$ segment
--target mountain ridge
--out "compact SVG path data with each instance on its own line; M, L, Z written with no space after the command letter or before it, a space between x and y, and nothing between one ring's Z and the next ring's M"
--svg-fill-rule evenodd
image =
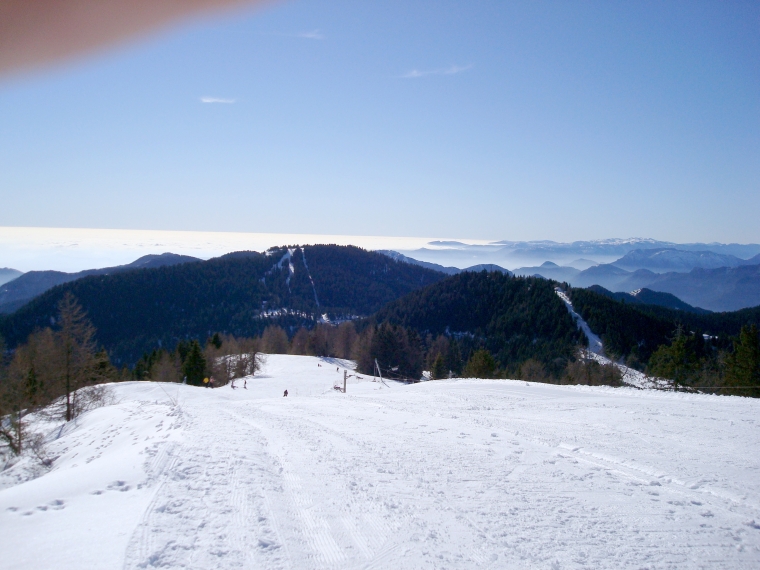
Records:
M132 364L146 351L162 346L170 347L185 338L205 338L216 332L225 332L239 336L257 336L270 324L278 324L294 330L304 324L314 324L323 313L347 316L369 315L391 301L413 290L442 280L446 274L390 259L386 256L351 246L324 245L274 248L266 252L236 252L206 261L104 275L92 275L53 287L12 314L0 317L0 333L12 347L23 341L35 328L48 326L57 314L57 304L67 291L77 298L98 331L98 340L111 354L117 364Z
M126 271L154 268L201 261L199 258L167 252L162 254L150 254L143 256L128 264L97 269L93 269L72 273L49 270L43 271L31 271L20 275L15 279L0 286L0 314L10 314L37 296L58 285L93 275L104 275Z

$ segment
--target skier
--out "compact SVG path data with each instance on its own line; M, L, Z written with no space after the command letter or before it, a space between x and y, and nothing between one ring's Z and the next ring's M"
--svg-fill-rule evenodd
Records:
M284 392L283 397L287 397L288 396L288 392L287 388Z
M247 389L247 379L244 379L244 389L248 390Z
M203 382L206 388L210 387L209 386L209 380L207 377L203 379Z
M214 379L212 375L209 379L209 384L210 388L214 389Z

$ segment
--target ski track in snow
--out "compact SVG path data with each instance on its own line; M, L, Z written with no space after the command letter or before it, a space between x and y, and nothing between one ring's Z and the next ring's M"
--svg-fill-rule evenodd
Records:
M344 396L331 388L349 362L307 357L269 355L261 375L248 380L248 390L210 389L131 382L114 386L120 403L88 413L49 446L60 456L51 472L22 484L12 479L15 467L0 475L0 515L3 568L352 568L594 568L756 568L760 566L759 400L603 387L557 386L513 381L455 380L406 385L352 379ZM180 397L176 407L163 395L174 390Z

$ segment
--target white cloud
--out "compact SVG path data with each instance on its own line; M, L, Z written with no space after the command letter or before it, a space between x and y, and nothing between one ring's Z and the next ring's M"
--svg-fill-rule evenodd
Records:
M432 70L420 70L414 69L401 76L403 78L413 79L433 75L454 75L471 69L474 65L470 64L465 66L453 65L447 68L444 68Z
M203 103L211 103L232 104L237 101L234 99L225 98L211 97L201 97L200 100Z
M318 40L322 40L326 38L319 29L316 29L311 31L302 33L296 34L296 37L307 39Z

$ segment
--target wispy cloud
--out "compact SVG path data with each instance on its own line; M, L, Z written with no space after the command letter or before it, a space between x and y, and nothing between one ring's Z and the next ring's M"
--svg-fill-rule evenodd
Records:
M296 34L294 36L305 39L317 40L321 40L325 39L324 34L318 29L314 29L314 30L307 32Z
M259 35L272 36L296 38L312 40L322 40L326 39L325 34L319 29L315 29L310 31L300 32L295 33L291 32L257 32Z
M474 65L470 64L465 66L453 65L447 68L443 68L431 70L420 70L414 69L402 75L401 78L412 79L433 75L454 75L471 69Z
M213 103L228 104L232 104L236 102L236 100L227 98L209 97L205 96L200 98L201 103Z

